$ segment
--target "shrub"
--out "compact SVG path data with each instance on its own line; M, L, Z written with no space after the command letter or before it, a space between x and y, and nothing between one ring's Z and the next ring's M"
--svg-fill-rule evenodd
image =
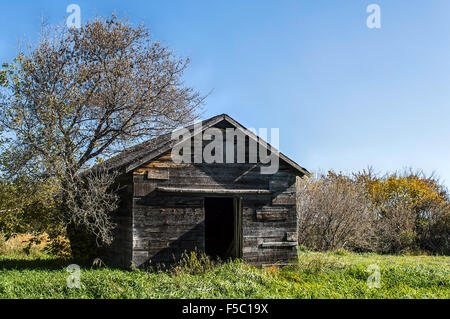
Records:
M415 231L415 217L412 211L405 207L399 206L394 206L386 212L382 212L375 222L374 226L377 240L375 250L380 253L404 253L414 248L417 239L417 235Z
M49 243L48 244L44 249L48 254L64 258L70 258L71 256L70 242L69 241L66 237L61 236L57 236L57 237L50 239Z
M202 274L208 271L213 269L215 264L204 252L195 250L189 252L185 251L182 257L176 266L172 269L172 273L177 275L180 274L189 274L193 275L198 274Z
M410 171L402 174L393 173L381 178L360 174L359 178L366 181L366 188L372 208L377 215L376 224L374 225L378 241L377 252L384 253L402 253L406 251L414 251L421 249L443 254L449 254L450 205L447 191L434 176L427 177L423 173Z
M300 180L297 188L298 224L299 244L318 250L334 250L342 248L357 250L370 250L372 246L372 225L374 216L367 201L364 186L349 177L329 171L327 175L321 175Z
M394 173L381 177L376 176L369 170L347 176L330 171L325 175L301 179L297 188L298 222L299 245L310 249L323 250L347 249L355 251L372 251L380 253L409 253L423 250L439 254L449 254L450 250L449 240L450 224L450 202L447 190L432 176L427 178L423 173L410 171L402 174Z

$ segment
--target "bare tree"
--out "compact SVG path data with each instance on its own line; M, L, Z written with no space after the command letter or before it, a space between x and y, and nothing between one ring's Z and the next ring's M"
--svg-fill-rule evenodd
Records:
M132 25L113 16L107 19L98 18L77 29L55 28L44 30L38 44L29 48L27 53L21 52L14 63L4 65L1 81L3 88L0 103L0 123L4 140L1 158L4 176L10 177L24 174L39 179L57 178L62 195L64 221L87 224L89 229L95 216L95 226L107 226L109 222L104 217L104 213L114 208L113 204L98 206L95 184L109 185L111 180L104 175L93 178L88 184L88 188L81 190L76 176L103 158L110 156L133 144L156 136L193 121L203 100L197 92L183 84L182 75L189 61L177 58L171 50L152 40L147 27ZM103 194L102 201L114 199Z

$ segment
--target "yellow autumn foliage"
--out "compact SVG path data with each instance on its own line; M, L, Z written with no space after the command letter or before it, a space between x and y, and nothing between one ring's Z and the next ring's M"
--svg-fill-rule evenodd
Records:
M448 206L448 199L442 187L435 180L427 178L422 178L415 174L404 176L393 174L384 179L373 179L367 182L367 189L375 205L388 206L402 205L405 207L413 209L417 211L426 210L432 207L440 206L443 207Z

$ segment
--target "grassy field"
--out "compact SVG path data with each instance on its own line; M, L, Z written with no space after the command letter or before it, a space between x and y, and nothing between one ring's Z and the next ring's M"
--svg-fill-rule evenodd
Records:
M450 257L416 256L383 256L371 254L355 254L342 251L333 253L299 252L299 266L279 268L273 267L264 269L256 268L240 261L229 262L217 265L203 265L193 260L171 272L127 271L105 268L95 269L81 268L81 288L68 288L66 282L69 274L65 268L70 262L53 257L0 256L0 298L450 298ZM367 279L373 271L368 271L368 266L376 264L380 271L380 288L370 288L367 284Z

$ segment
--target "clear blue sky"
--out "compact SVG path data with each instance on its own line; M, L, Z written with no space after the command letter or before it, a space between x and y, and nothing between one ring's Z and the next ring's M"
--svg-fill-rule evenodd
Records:
M348 0L344 1L328 0L265 1L258 0L220 1L205 0L165 1L134 0L82 1L24 1L2 1L0 25L0 60L7 61L14 57L19 39L36 40L40 25L40 16L45 15L50 23L63 23L67 5L74 3L81 7L83 21L98 15L108 15L114 12L137 23L143 22L150 27L154 38L173 48L179 55L191 57L191 64L186 76L186 82L204 93L214 90L207 100L204 117L226 112L247 127L280 127L280 150L311 171L334 169L346 172L365 168L370 165L381 172L409 167L424 169L428 174L435 170L450 186L450 1L446 0ZM377 30L366 28L366 7L371 3L380 4L382 27Z

